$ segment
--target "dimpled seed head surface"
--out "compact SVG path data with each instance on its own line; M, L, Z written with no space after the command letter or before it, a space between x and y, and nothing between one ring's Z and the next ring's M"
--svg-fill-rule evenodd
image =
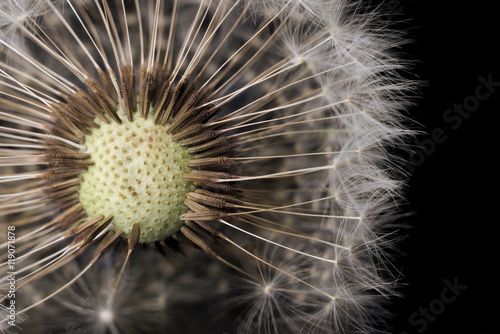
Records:
M188 211L184 201L187 193L194 190L194 186L183 180L182 175L189 172L188 162L192 157L185 149L172 139L164 126L155 124L151 118L146 119L136 116L131 122L123 118L123 124L112 122L108 124L96 119L100 127L85 137L85 152L90 154L94 165L80 175L83 179L79 193L81 203L89 217L100 215L113 217L114 230L124 232L123 237L128 237L135 223L140 223L140 242L149 243L165 239L179 230L182 224L180 216Z

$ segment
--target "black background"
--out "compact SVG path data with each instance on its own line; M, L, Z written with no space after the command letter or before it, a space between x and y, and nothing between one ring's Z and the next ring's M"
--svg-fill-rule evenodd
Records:
M417 61L412 71L423 82L416 105L410 111L410 116L420 123L427 134L418 138L415 144L423 146L410 158L416 163L408 189L409 208L416 214L409 220L414 229L404 232L409 235L401 244L407 255L398 265L403 275L401 282L408 285L402 291L405 296L394 303L394 334L418 333L489 334L498 333L494 321L498 317L497 292L499 255L497 226L500 222L498 211L500 207L498 192L498 130L497 114L499 110L500 92L499 48L500 18L493 2L480 1L466 2L446 1L396 0L389 3L399 19L408 21L398 25L407 30L414 41L404 47L406 57ZM479 77L489 78L499 85L485 100L474 99L480 82ZM443 302L442 294L446 287L445 280L463 286L459 296L452 301ZM470 114L452 122L445 119L449 109L469 103ZM431 315L426 319L423 313L426 307ZM432 131L440 133L438 137L431 139ZM448 292L444 292L446 297L453 296Z

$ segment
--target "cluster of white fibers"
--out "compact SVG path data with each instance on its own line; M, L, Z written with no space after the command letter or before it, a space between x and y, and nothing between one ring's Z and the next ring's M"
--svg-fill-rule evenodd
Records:
M410 134L403 113L414 84L400 75L406 65L396 53L405 39L379 20L379 14L362 1L332 0L14 0L0 4L0 228L15 227L17 251L18 314L29 318L20 324L24 333L68 331L68 323L98 333L138 333L146 331L257 334L292 333L381 333L387 330L385 304L397 284L390 259L404 178L404 160L398 156ZM0 284L8 280L7 250L9 243L0 233ZM0 329L11 330L5 320L1 320Z
M19 47L24 44L22 33L23 28L30 25L32 19L38 19L47 13L48 7L45 0L10 0L0 2L0 38L7 38L12 41L15 41L16 45ZM4 50L0 46L0 50Z

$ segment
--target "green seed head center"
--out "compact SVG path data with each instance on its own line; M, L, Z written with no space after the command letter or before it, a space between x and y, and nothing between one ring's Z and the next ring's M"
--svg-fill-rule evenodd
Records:
M149 243L162 240L177 232L183 224L179 217L189 210L184 203L187 193L194 190L193 185L183 179L181 175L189 173L188 161L192 158L185 148L172 139L165 126L155 124L151 118L144 119L136 116L133 121L123 120L122 124L112 122L108 124L96 119L100 127L93 130L85 139L86 153L90 154L94 165L81 175L83 179L79 193L81 203L87 214L92 217L98 215L113 216L114 230L123 232L123 237L128 237L135 223L139 223L141 232L139 242Z

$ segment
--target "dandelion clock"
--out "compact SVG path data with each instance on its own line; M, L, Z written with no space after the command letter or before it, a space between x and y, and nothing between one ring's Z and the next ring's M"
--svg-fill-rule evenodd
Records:
M386 302L393 294L397 276L389 261L395 237L394 221L404 180L404 161L397 156L411 132L405 128L404 110L412 84L400 76L403 65L395 51L404 39L378 21L377 14L355 1L155 0L10 0L0 4L0 226L2 299L0 329L8 333L374 333L385 330Z

